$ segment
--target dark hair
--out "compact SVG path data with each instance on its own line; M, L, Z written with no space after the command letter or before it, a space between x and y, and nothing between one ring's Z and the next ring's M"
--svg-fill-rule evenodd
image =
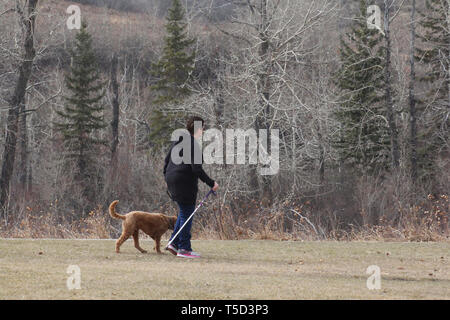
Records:
M186 128L192 136L194 133L194 126L195 122L201 122L203 128L205 122L201 117L197 116L193 116L189 118L186 125Z

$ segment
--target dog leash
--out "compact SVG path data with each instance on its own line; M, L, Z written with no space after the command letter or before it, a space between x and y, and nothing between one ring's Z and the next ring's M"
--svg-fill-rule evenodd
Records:
M204 198L193 212L189 217L184 223L175 235L169 242L167 245L168 246L171 244L181 231L184 227L189 221L193 216L195 213L203 204L209 196L211 194L217 195L216 194L212 189L206 194L206 195Z

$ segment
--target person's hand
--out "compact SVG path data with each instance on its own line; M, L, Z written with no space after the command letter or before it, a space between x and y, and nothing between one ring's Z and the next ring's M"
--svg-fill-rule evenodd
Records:
M213 188L212 189L215 193L219 187L220 186L216 183L218 182L215 182Z

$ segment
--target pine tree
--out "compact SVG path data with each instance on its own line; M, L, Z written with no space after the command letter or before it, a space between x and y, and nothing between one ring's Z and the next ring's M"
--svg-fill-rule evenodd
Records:
M173 123L176 115L167 113L163 108L169 104L175 104L179 103L190 94L190 90L188 86L189 78L194 68L195 52L189 53L189 48L196 40L188 38L186 31L185 16L184 10L179 0L173 0L167 16L165 43L162 56L158 63L152 64L151 73L156 79L156 83L150 87L157 92L157 97L154 102L158 107L152 114L150 119L152 131L150 137L154 145L160 145L167 142L170 138L170 134L173 129Z
M335 83L341 91L340 105L334 113L341 126L340 137L334 142L339 153L341 160L365 172L373 172L377 169L387 168L389 159L389 137L381 102L383 97L381 92L383 80L383 49L380 44L381 40L378 30L368 28L366 18L367 4L365 0L360 0L360 16L346 35L346 39L341 38L341 48L340 53L341 65L335 75Z
M435 170L434 165L434 161L443 146L448 145L449 135L448 124L449 126L450 94L450 0L426 0L425 12L419 11L419 22L422 32L418 32L417 37L422 43L422 48L416 48L416 58L419 63L426 67L424 76L418 78L432 88L427 92L423 98L417 99L418 105L418 112L422 123L421 130L419 128L418 139L419 147L417 151L419 176L424 177L432 178Z
M94 200L93 195L96 184L94 171L99 145L105 145L105 141L97 137L99 130L105 128L106 124L103 118L103 107L100 101L104 95L105 83L101 81L97 66L95 54L92 47L92 39L87 30L87 24L83 22L81 28L77 34L74 47L71 51L72 62L69 73L65 77L65 84L71 95L65 97L64 109L56 112L63 121L55 123L55 129L61 133L64 141L65 157L70 167L75 168L74 179L82 190L84 198L89 202Z

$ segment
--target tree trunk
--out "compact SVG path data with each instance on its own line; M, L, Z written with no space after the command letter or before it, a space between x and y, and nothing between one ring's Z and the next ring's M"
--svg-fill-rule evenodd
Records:
M447 31L447 41L448 47L447 68L447 74L448 72L447 78L448 98L447 103L447 107L449 111L450 109L450 1L447 1L447 23L446 27Z
M111 61L111 71L110 88L112 92L112 104L113 118L111 122L112 133L111 154L111 166L115 172L117 166L117 148L119 141L118 135L119 119L119 86L117 80L117 69L118 59L116 55L114 54Z
M319 179L320 189L322 190L324 186L325 178L325 153L323 145L322 136L322 135L319 130L318 132L318 136L320 145L319 146Z
M261 66L258 85L258 92L260 108L263 110L263 116L256 119L256 124L257 126L256 131L259 135L259 129L267 129L267 150L269 153L269 148L271 144L270 125L270 106L269 102L270 96L270 81L269 77L271 72L271 63L269 53L269 41L268 27L269 19L267 9L267 0L261 0L260 17L261 19L259 27L259 38L260 42L259 55L259 61ZM263 194L263 200L268 205L272 204L271 176L262 176Z
M392 5L392 0L385 0L384 27L386 46L385 50L386 54L385 69L385 98L387 114L387 118L390 131L391 145L391 157L393 169L398 168L399 164L399 157L398 134L396 125L392 99L391 67L391 51L390 26L390 8Z
M35 56L34 41L34 37L35 11L38 0L28 0L26 17L17 4L16 11L20 14L25 34L23 50L24 49L23 59L19 68L19 75L12 98L10 100L7 121L7 130L3 155L0 182L0 215L6 212L5 208L6 202L9 192L10 182L14 165L17 140L19 112L24 102L25 95L27 84L31 75L33 61Z
M33 175L32 166L32 160L31 162L32 157L31 156L28 160L28 168L27 185L27 191L26 189L27 194L31 196L33 189L32 184L33 178L32 180Z
M410 80L409 93L410 115L410 139L411 149L410 153L411 169L411 178L414 186L417 179L417 136L416 115L416 111L415 90L414 86L415 82L415 61L414 57L415 43L415 13L416 1L412 0L411 19L411 33L410 56Z
M111 149L111 155L109 173L105 187L106 200L107 199L116 197L118 175L117 171L118 167L118 154L117 149L119 142L119 117L120 113L119 96L119 85L117 79L117 75L118 59L116 54L113 55L111 59L110 80L110 89L112 96L112 120L110 123L112 132Z
M28 142L27 121L27 117L25 103L21 107L20 111L19 126L20 144L19 163L19 175L18 179L20 191L24 194L22 195L25 196L27 191L28 164Z

